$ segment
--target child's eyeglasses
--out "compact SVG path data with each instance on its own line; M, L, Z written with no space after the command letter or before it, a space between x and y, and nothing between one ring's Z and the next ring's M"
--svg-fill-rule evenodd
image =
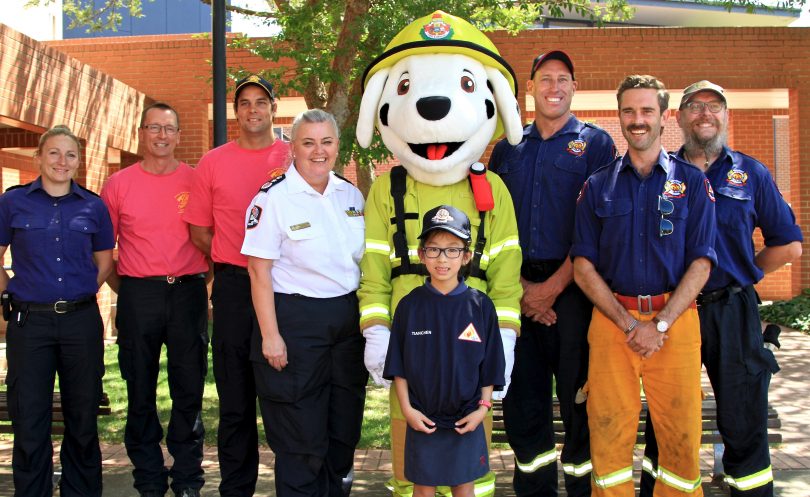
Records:
M458 258L463 254L465 250L464 248L452 247L443 248L435 247L424 247L423 251L426 257L431 259L439 257L442 252L446 257L450 259L454 259Z

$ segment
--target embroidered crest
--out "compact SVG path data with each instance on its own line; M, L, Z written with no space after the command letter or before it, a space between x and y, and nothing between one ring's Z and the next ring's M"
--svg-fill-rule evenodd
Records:
M246 229L252 229L258 226L262 211L262 208L254 204L251 209L248 219L247 225Z
M705 186L708 197L710 201L714 202L716 201L713 189L711 184L709 180L707 178L703 181L705 181Z
M684 197L687 187L686 183L680 180L671 179L673 180L667 180L664 186L664 191L662 195L668 198L680 198Z
M471 322L458 337L459 340L475 342L482 342L475 328Z
M439 209L431 220L432 222L437 223L445 223L450 222L454 220L447 209L441 208L443 209Z
M422 38L426 40L438 40L448 38L452 38L453 34L453 28L442 18L441 14L435 13L428 24L424 25L421 34Z
M726 181L732 186L738 187L742 187L746 185L748 177L747 173L744 171L736 168L732 168L727 174L727 178Z
M588 144L583 140L577 139L569 142L567 150L569 153L578 157L583 155Z
M358 211L354 206L350 207L344 212L346 213L348 217L361 217L365 214L362 210Z
M174 196L175 200L176 198L178 209L178 213L183 213L189 200L190 192L181 192Z

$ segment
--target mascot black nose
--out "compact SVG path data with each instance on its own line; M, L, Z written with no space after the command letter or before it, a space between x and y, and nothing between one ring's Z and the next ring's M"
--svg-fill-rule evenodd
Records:
M419 99L416 104L417 110L420 115L427 120L434 121L442 119L449 113L451 106L451 101L449 98L440 96L432 96Z

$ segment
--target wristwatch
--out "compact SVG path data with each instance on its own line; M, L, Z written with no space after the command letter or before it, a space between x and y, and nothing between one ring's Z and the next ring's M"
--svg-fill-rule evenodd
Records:
M493 409L492 408L492 403L483 399L481 399L478 401L478 405L486 407L489 410Z
M653 317L652 322L656 324L656 328L658 332L663 334L667 332L670 326L670 324L666 321L661 320L656 316L657 317Z

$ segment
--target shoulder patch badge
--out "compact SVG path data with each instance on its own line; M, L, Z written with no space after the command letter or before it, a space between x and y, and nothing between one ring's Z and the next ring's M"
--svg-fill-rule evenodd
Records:
M470 323L458 337L459 340L475 342L481 342L481 339L472 323Z
M670 179L672 180L667 180L664 186L663 196L670 198L680 198L684 197L687 188L687 184L680 180Z
M246 229L252 229L258 226L262 212L262 208L256 205L253 205L250 212L247 224Z
M726 182L732 186L737 187L741 187L745 186L747 182L748 176L746 172L740 169L736 168L732 168L727 174Z
M714 192L711 184L707 177L706 179L704 179L706 191L707 195L711 202L715 202L716 201Z
M587 144L584 140L580 139L569 141L567 149L569 153L578 157L583 155L587 146Z

